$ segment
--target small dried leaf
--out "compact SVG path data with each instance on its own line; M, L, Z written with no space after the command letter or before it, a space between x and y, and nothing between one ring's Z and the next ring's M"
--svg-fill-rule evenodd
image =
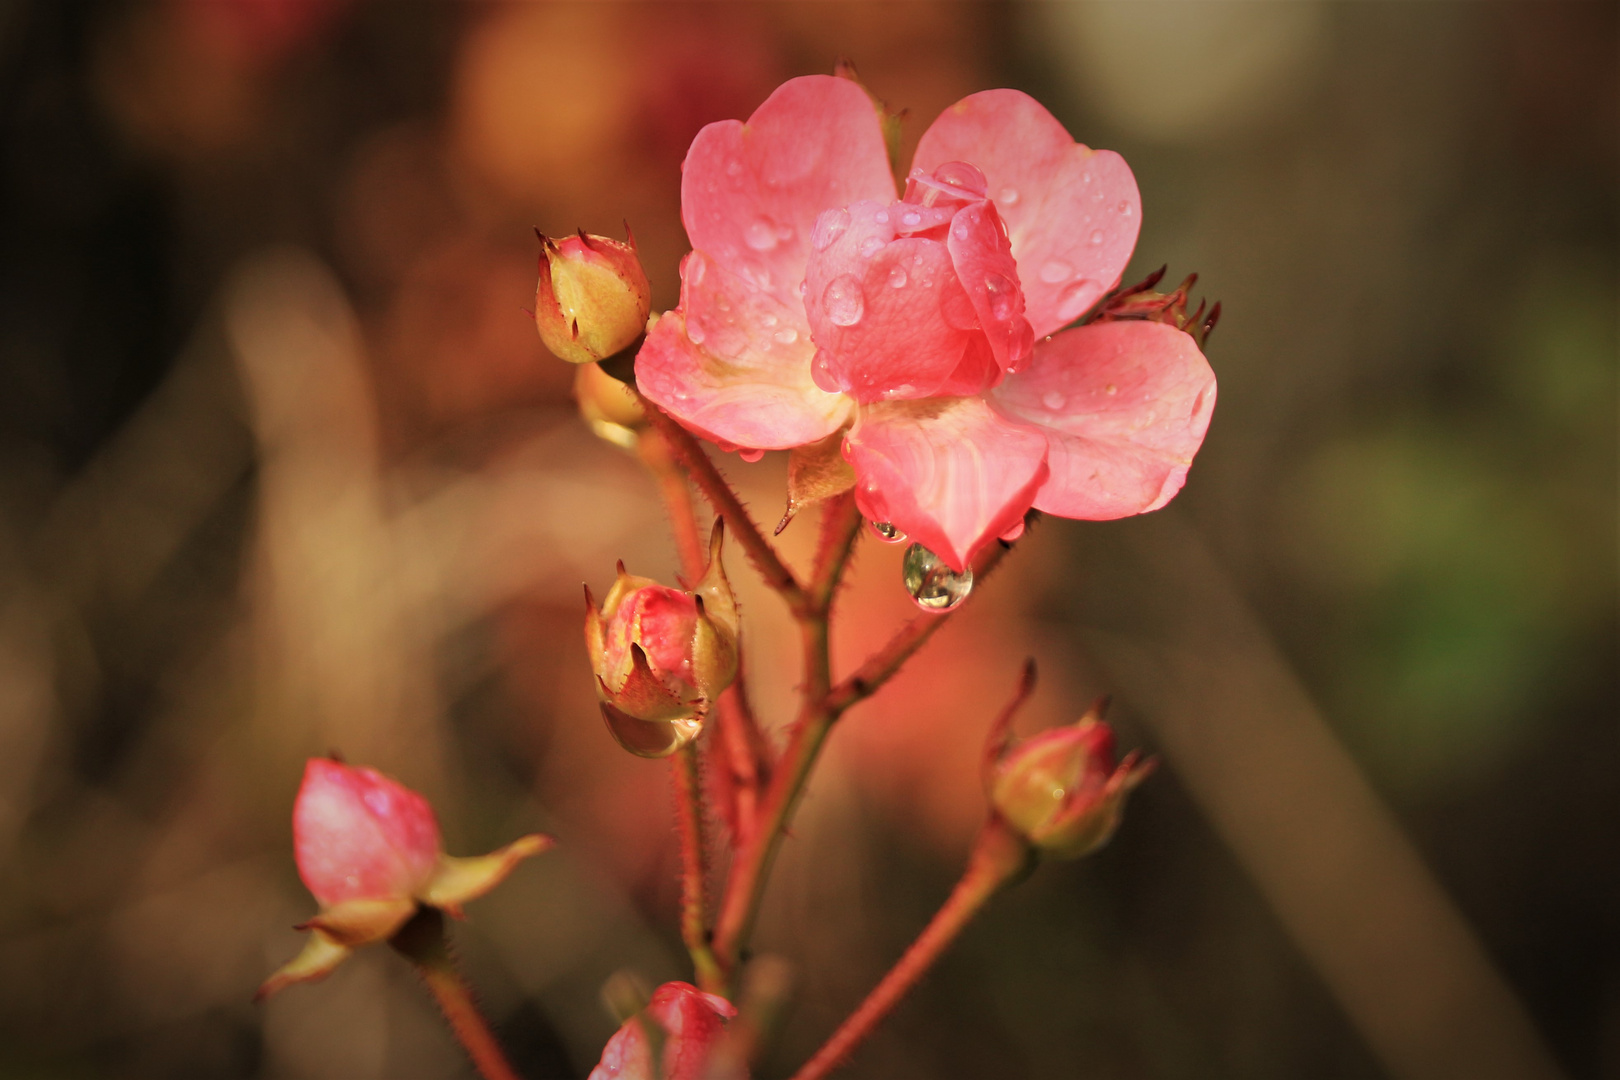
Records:
M843 432L837 432L821 441L793 448L789 458L788 497L786 512L776 530L778 535L799 511L812 503L841 494L855 486L855 474L842 452Z

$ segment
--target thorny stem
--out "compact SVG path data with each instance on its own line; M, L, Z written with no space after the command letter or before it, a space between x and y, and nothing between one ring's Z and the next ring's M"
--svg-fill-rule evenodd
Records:
M697 745L688 743L670 760L682 854L682 937L693 962L697 982L704 990L713 990L725 981L709 943L706 904L708 853L705 831L702 777ZM641 433L637 453L657 481L671 524L683 574L689 582L696 582L705 572L708 554L698 528L687 479L676 465L671 447L662 433L652 430Z
M856 505L853 490L827 500L822 515L821 532L811 582L809 587L811 606L816 610L829 611L834 593L841 581L855 543L859 536L864 520Z
M706 991L715 992L724 985L724 976L710 946L705 903L707 875L707 850L705 837L701 771L695 744L687 744L672 759L672 773L675 783L683 868L681 933L692 960L698 985Z
M519 1075L508 1062L476 1004L471 990L456 969L447 944L442 913L435 908L424 907L391 939L390 944L413 964L434 997L451 1029L484 1080L519 1080Z
M803 588L748 513L730 486L693 436L652 402L641 398L649 422L665 439L686 467L693 481L725 520L728 528L769 585L780 594L796 614L806 610L807 598Z
M1009 830L1000 817L992 815L980 832L964 874L945 903L897 963L814 1056L795 1075L792 1080L820 1080L844 1063L927 971L991 897L1028 870L1032 857L1029 847Z

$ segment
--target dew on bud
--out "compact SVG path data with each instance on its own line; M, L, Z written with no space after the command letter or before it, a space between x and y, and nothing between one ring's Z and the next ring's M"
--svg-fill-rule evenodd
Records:
M959 574L949 566L935 553L919 544L913 543L906 551L903 558L902 577L906 590L920 609L930 612L942 612L954 608L967 598L973 588L973 574L970 568Z
M846 274L836 277L823 291L822 302L829 321L838 326L847 327L857 324L864 315L864 296L860 283L853 275Z
M870 522L872 530L879 540L885 543L893 544L902 542L906 540L906 535L890 522Z

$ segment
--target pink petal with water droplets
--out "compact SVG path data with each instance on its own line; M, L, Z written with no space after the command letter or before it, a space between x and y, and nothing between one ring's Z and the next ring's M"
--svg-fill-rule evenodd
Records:
M1002 417L978 397L909 402L887 402L863 407L843 449L858 477L856 490L859 509L871 520L889 522L960 571L979 550L1020 522L1046 477L1046 440L1040 432Z
M1043 431L1050 442L1050 477L1035 497L1034 507L1059 516L1099 521L1155 510L1169 501L1181 487L1209 424L1216 397L1215 376L1191 336L1165 324L1140 320L1091 323L1037 344L1029 368L1004 382L992 396L1000 410Z
M1048 335L1080 316L1118 282L1133 250L1142 217L1136 182L1124 160L1112 151L1094 151L1077 143L1040 103L1019 91L1002 89L973 94L947 109L921 138L913 166L929 171L954 160L973 163L986 175L989 193L1008 228L1026 303L1026 315L1037 338Z
M693 251L683 264L683 309L662 316L647 337L636 359L636 381L641 393L693 431L727 447L785 449L822 439L844 424L850 409L848 398L820 390L811 378L810 364L814 351L806 324L795 310L713 264L702 252Z
M894 238L898 215L907 204L856 203L847 209L849 224L834 241L812 255L806 277L806 309L813 338L820 351L816 359L821 387L843 390L859 401L933 397L958 371L975 330L963 330L947 321L942 305L952 289L960 291L948 249L935 239ZM962 392L977 392L989 383L982 383Z
M316 899L325 907L349 900L410 898L432 875L440 853L440 831L432 808L423 797L374 770L351 767L327 758L309 759L293 813L295 857L300 876Z
M1025 302L1017 268L993 203L986 201L968 205L957 212L950 226L947 243L958 277L971 302L998 366L1003 371L1016 371L1027 362L1033 341L1032 329L1024 314Z
M895 194L877 112L865 92L852 81L826 76L808 76L784 82L744 123L733 120L706 125L694 140L683 165L682 216L692 246L785 303L795 302L810 247L810 231L818 213L862 199L888 202Z

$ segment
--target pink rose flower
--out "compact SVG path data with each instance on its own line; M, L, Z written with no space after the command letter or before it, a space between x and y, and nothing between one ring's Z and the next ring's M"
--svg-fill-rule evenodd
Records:
M684 163L681 208L693 249L682 264L681 306L658 320L637 357L636 376L641 392L691 430L728 449L788 449L846 430L841 450L855 472L857 505L873 521L889 522L961 571L979 548L1016 529L1030 507L1065 517L1104 520L1157 509L1180 490L1216 400L1214 376L1191 335L1154 321L1101 321L1063 331L1117 285L1138 236L1141 206L1132 173L1118 154L1080 146L1044 108L1022 92L1002 89L973 94L945 111L922 137L903 197L897 201L877 112L862 87L847 79L813 75L784 83L749 119L709 124L696 137Z
M642 1014L625 1022L606 1044L600 1061L587 1080L703 1080L710 1075L711 1054L725 1031L726 1022L737 1013L731 1002L683 982L669 982L657 989ZM652 1048L645 1025L650 1021L658 1026L655 1038L662 1036L662 1069L653 1070Z

